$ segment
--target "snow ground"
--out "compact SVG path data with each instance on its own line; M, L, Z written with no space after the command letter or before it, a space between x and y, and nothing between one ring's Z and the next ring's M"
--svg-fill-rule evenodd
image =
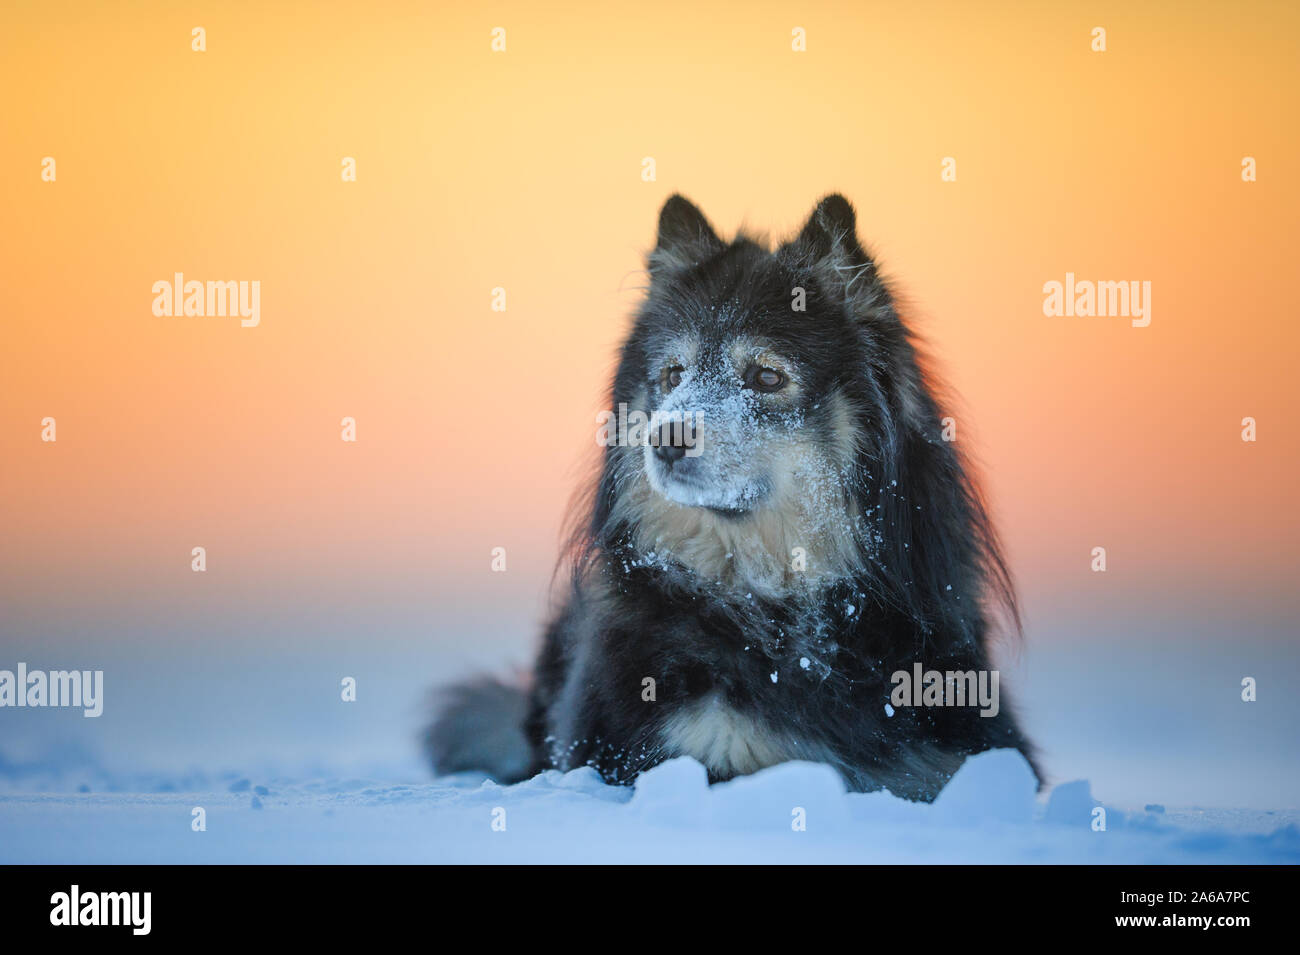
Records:
M434 624L395 618L375 621L367 605L318 620L216 618L181 628L168 616L136 643L87 623L84 636L35 631L19 640L0 623L4 661L49 669L104 668L106 700L102 716L90 719L74 709L6 709L0 716L0 863L223 862L735 861L1244 863L1300 861L1300 761L1296 757L1300 670L1289 620L1251 624L1274 642L1238 640L1228 619L1178 620L1178 653L1169 653L1165 631L1068 607L1048 616L1073 622L1044 632L1021 668L1002 670L1050 780L1067 784L1036 800L1018 755L990 754L970 762L933 807L879 795L843 794L837 778L823 767L792 763L721 786L706 787L700 767L676 762L647 775L636 790L603 786L590 772L545 776L506 789L469 777L431 781L417 747L431 686L529 661L532 632L526 620L499 621L492 606L478 618L445 617ZM1108 809L1106 832L1090 830L1092 799L1074 780L1083 778ZM1260 676L1259 702L1240 701L1241 675ZM341 702L340 679L357 678L357 701ZM207 809L207 832L191 832L191 809ZM791 830L793 808L807 810L806 832ZM490 828L495 807L506 809L506 831Z
M1106 807L1106 831L1092 830L1094 801L1085 782L1061 784L1047 797L1035 797L1033 779L1020 754L1005 749L970 759L933 805L910 803L885 793L849 794L830 768L808 763L788 763L710 788L702 766L689 759L673 760L643 775L634 789L606 786L591 769L548 773L509 788L468 776L405 784L350 778L264 778L200 773L119 777L88 766L75 771L36 764L0 763L0 863L147 863L796 862L875 863L954 862L1037 863L1279 863L1300 861L1300 812ZM190 828L195 806L206 811L206 832ZM795 830L800 809L807 829Z

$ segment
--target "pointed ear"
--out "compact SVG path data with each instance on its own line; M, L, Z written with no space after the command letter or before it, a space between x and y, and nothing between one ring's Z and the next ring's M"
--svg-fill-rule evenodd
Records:
M665 203L660 213L656 248L650 257L649 265L652 273L696 264L725 247L701 211L696 206L679 194L674 194Z
M788 264L812 271L826 291L843 300L857 315L890 300L888 294L878 277L875 263L859 242L856 231L856 217L852 206L841 194L830 194L819 201L799 235L777 252Z
M847 255L855 251L865 256L856 238L856 215L851 205L841 194L830 194L819 201L796 241L819 258L834 254Z

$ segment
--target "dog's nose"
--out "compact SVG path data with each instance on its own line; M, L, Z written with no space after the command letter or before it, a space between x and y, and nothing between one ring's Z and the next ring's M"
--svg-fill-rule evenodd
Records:
M656 447L655 452L658 457L666 463L670 465L681 458L685 456L685 448L673 445L661 444Z
M655 453L662 461L670 466L675 462L685 456L689 440L693 440L693 429L688 437L686 424L682 422L669 422L661 425L658 432Z

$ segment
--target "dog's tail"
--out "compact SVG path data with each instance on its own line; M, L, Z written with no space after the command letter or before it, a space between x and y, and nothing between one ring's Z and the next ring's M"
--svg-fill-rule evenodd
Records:
M526 731L529 708L529 690L522 682L513 684L493 678L482 678L448 687L436 695L434 718L424 732L424 749L438 775L474 771L486 773L499 783L512 783L528 778L534 763L534 751Z

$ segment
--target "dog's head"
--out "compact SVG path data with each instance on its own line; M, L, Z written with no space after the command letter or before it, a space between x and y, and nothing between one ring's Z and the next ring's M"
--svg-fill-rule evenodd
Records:
M941 439L940 416L889 290L857 237L853 208L842 196L823 198L796 237L772 250L745 234L725 243L695 206L676 195L661 209L657 245L649 257L650 288L622 354L613 389L614 405L649 419L648 440L610 449L597 501L594 531L604 547L620 536L641 552L680 564L704 579L774 593L815 581L869 576L899 601L927 600L926 587L968 590L983 552L984 518L952 447ZM932 566L918 565L917 545L944 558Z
M869 262L856 243L851 207L837 196L823 201L798 240L773 254L746 237L724 245L695 206L674 196L661 212L658 244L650 259L651 291L628 344L618 389L630 406L646 409L652 417L641 466L651 488L674 506L705 509L722 518L740 519L796 510L795 504L833 505L847 485L856 455L857 437L850 409L845 407L844 378L855 376L861 331L847 313L842 289L856 276L867 289L875 279ZM816 258L831 259L836 241L846 238L860 255L822 263L828 271L820 281L812 272Z

